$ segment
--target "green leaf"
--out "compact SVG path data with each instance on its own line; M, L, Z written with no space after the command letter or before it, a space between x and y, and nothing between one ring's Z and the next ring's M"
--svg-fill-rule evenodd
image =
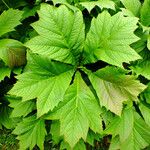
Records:
M6 33L12 31L14 31L14 28L20 24L20 21L19 21L22 17L22 12L18 10L9 9L9 10L3 12L0 16L0 36L1 36Z
M10 90L10 94L22 97L22 100L25 101L37 98L37 113L38 117L46 113L50 110L51 110L56 106L57 106L59 102L63 100L63 97L71 81L74 70L72 66L71 65L67 65L59 62L51 61L49 58L33 54L29 54L28 57L28 63L25 72L17 77L18 81L12 89Z
M141 21L143 25L148 26L150 25L150 0L144 0L144 2L141 9Z
M87 36L84 49L85 49L85 54L86 60L84 60L88 63L95 62L98 60L102 60L110 64L122 67L122 63L125 62L129 63L129 61L133 61L141 58L129 45L138 40L138 36L137 38L133 33L137 26L138 19L134 17L125 17L121 14L123 13L118 13L113 16L109 16L111 15L106 11L105 11L100 14L99 14L97 18L93 18L90 30L87 35Z
M104 132L108 134L112 134L114 136L119 135L120 139L120 148L118 149L124 150L128 150L126 149L133 150L138 150L143 149L150 144L150 129L141 117L131 108L126 108L128 109L125 109L121 118L119 117L114 118L114 119L111 123L106 129Z
M9 77L10 77L11 70L7 67L0 67L0 81L2 81L6 76Z
M125 73L121 70L118 69L114 67L107 67L103 69L101 69L99 70L94 73L88 73L89 77L90 80L93 86L96 91L100 101L101 106L104 106L111 111L118 115L121 115L122 107L122 103L125 101L129 101L131 100L136 101L138 100L137 96L146 88L146 86L142 84L137 80L136 80L134 76L129 75L125 75Z
M7 65L11 68L15 67L16 66L20 66L25 64L26 62L26 49L21 42L11 39L4 39L0 40L0 57L6 64Z
M139 16L140 11L141 7L141 4L139 0L131 0L133 1L129 0L120 0L123 4L125 7L126 8L130 11L136 16Z
M60 131L61 135L64 135L64 140L73 148L76 144L81 138L85 141L86 141L87 136L89 128L95 132L101 133L102 129L102 124L100 116L101 111L97 101L94 96L90 89L85 83L82 78L79 72L77 72L75 76L75 78L74 82L68 89L65 94L63 102L58 106L54 112L52 112L53 118L58 119L60 119ZM49 119L51 119L51 115L50 113Z
M82 14L79 10L74 12L70 10L65 6L63 5L58 8L51 6L47 4L42 4L41 7L40 11L38 12L40 20L38 21L32 25L34 29L38 32L39 36L35 37L25 44L28 47L35 53L41 54L46 56L52 59L60 61L67 63L73 64L77 63L77 58L78 60L81 51L82 51L84 39L84 27Z
M92 1L86 2L87 1L79 3L79 4L85 8L86 8L90 13L92 9L96 6L100 7L101 9L105 8L115 10L115 3L113 1L109 0L100 0L96 1Z
M43 146L46 133L45 125L44 120L40 119L36 119L36 117L34 116L33 116L23 119L23 121L19 123L13 132L13 134L14 134L18 135L17 139L20 140L19 145L20 145L20 149L23 150L27 149L28 148L33 149L36 144L41 150L45 149L44 148L44 146Z

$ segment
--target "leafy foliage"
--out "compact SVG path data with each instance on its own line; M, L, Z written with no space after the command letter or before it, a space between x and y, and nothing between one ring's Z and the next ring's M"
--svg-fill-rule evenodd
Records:
M124 150L139 150L150 146L150 81L150 10L150 1L146 0L142 1L138 0L99 0L95 1L89 0L61 0L43 1L45 0L27 1L23 0L17 1L3 0L0 3L0 102L0 129L7 128L12 130L12 134L16 135L19 142L19 146L21 150L34 148L45 149L45 142L52 143L51 147L57 147L58 149L77 150L108 148L111 150L117 149Z

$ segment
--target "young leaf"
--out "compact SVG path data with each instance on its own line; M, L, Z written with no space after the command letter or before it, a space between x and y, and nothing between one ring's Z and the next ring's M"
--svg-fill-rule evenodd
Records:
M136 60L141 58L129 45L138 40L138 36L137 38L133 33L137 27L137 25L138 19L134 17L125 17L120 13L115 14L117 15L112 16L106 11L105 11L100 14L99 14L97 18L93 18L90 30L87 36L84 49L85 49L85 58L87 63L95 62L98 60L102 60L108 63L121 67L123 62L127 62Z
M0 16L0 36L1 36L6 33L14 30L14 28L20 24L20 21L19 21L22 17L22 12L16 9L17 10L10 9L8 10L3 12Z
M17 139L20 140L19 145L20 145L20 149L23 150L28 148L33 149L35 145L39 145L37 146L42 150L44 149L44 146L43 146L46 133L45 125L44 120L40 119L36 119L35 115L30 117L26 118L21 122L19 123L13 132L14 134L18 135Z
M84 37L84 27L82 13L79 11L74 12L70 10L65 6L63 5L58 8L46 4L42 4L39 13L39 21L38 21L32 25L34 29L38 32L39 36L35 37L25 44L28 47L35 53L41 54L47 56L52 59L58 60L63 62L73 64L77 63L77 60L83 47Z
M126 8L130 11L136 16L139 16L140 12L141 6L140 0L131 0L133 1L129 0L120 0L123 4L125 7Z
M60 119L60 131L61 135L64 135L64 140L73 148L76 144L81 138L85 140L86 142L87 134L90 127L94 132L98 132L98 133L102 131L102 125L100 115L101 112L98 103L90 89L85 83L82 78L79 72L77 72L75 78L74 82L68 89L65 94L64 99L64 100L53 113L52 113L54 117Z
M71 81L74 71L73 67L59 62L52 61L48 58L43 57L38 55L29 54L28 58L28 62L26 72L25 72L17 77L18 81L13 88L9 91L10 94L22 97L22 100L25 101L37 98L37 113L38 117L48 112L48 111L53 109L59 102L63 100L63 95L64 97L65 92L69 85Z
M141 9L141 21L143 25L148 26L150 25L150 0L144 0L144 2Z
M111 111L118 115L121 115L122 107L122 103L125 101L131 100L136 101L138 100L137 96L146 88L146 86L142 84L137 80L135 80L135 77L130 75L127 75L118 69L114 67L107 67L103 69L101 69L99 70L94 73L88 73L89 77L90 80L93 86L96 91L100 101L101 106L104 106Z

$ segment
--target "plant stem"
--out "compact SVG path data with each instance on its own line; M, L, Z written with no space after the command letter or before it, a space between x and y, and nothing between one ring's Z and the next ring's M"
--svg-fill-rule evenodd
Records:
M5 6L8 8L10 8L4 0L1 1L5 4Z

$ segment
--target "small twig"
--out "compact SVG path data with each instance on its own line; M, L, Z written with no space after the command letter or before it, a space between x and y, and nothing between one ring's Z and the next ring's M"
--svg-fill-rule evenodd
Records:
M1 1L5 4L5 6L8 8L10 8L4 0Z

